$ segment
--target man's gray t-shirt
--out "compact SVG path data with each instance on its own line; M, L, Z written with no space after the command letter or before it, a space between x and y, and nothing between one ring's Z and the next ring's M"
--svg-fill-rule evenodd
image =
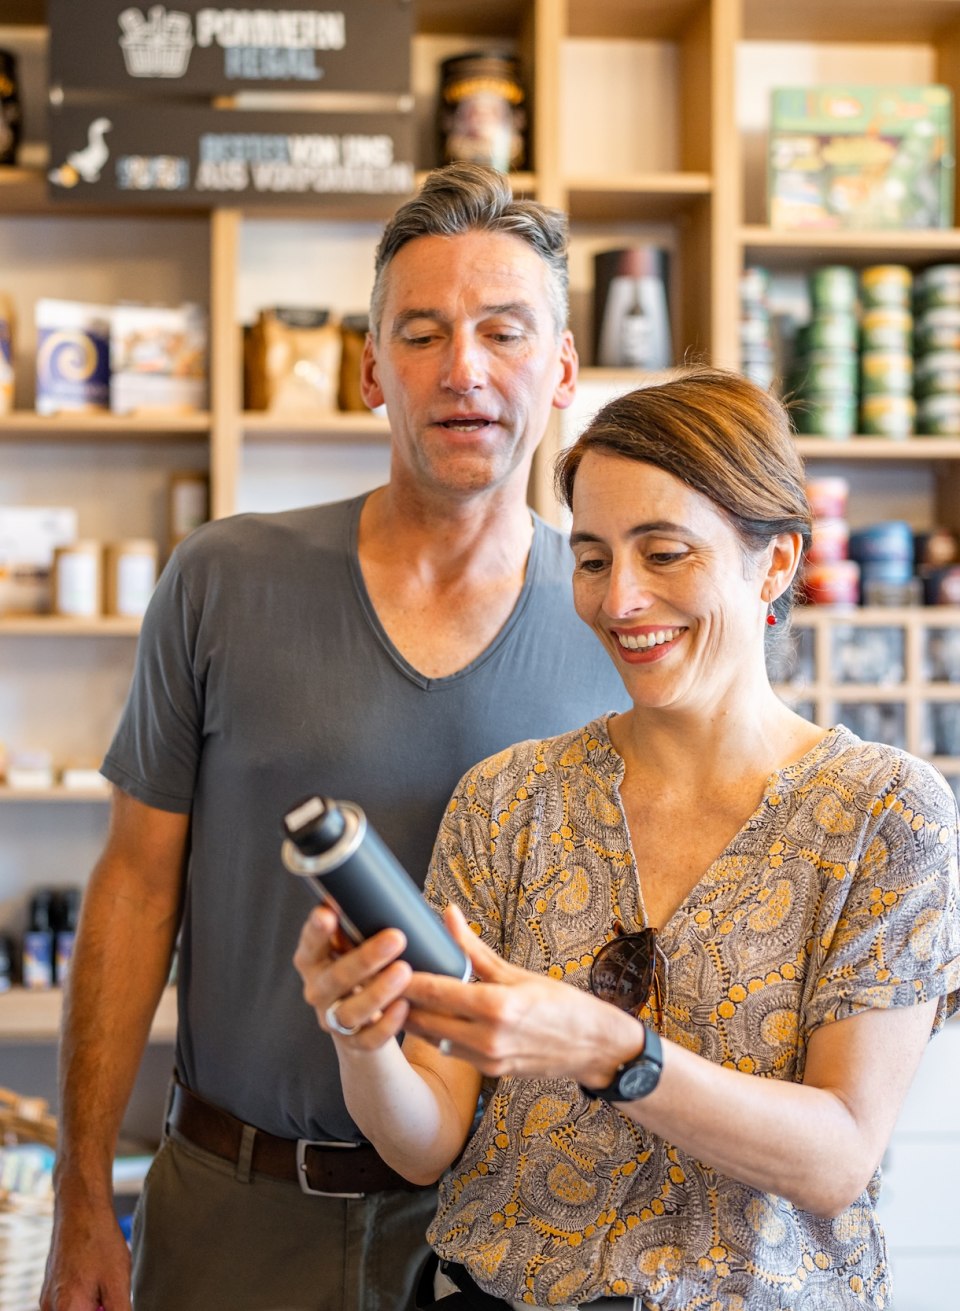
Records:
M571 593L572 558L561 535L537 519L525 582L514 611L486 651L449 678L426 679L409 666L382 629L364 585L356 551L362 497L350 501L275 514L238 516L203 526L178 548L161 577L144 622L130 697L102 769L106 777L137 799L157 808L191 815L189 870L179 964L178 1069L189 1087L248 1122L284 1137L351 1139L359 1136L343 1105L335 1052L304 1000L291 957L314 896L280 863L281 815L311 792L359 803L380 835L421 886L445 806L461 774L478 761L517 741L554 735L628 703L622 683L597 639L574 614Z

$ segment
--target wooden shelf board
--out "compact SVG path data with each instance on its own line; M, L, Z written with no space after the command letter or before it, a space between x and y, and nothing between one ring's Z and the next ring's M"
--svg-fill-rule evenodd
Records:
M0 416L0 441L20 441L24 438L76 442L183 441L208 440L212 421L209 413L116 415L107 412L85 413L64 412L48 416L29 411L17 411Z
M59 1035L62 1006L62 992L58 989L37 991L16 987L0 995L0 1041L10 1042L29 1041L56 1041ZM162 995L150 1033L150 1042L173 1042L176 1032L176 989L168 986Z
M774 256L779 264L802 267L836 257L858 266L893 260L933 262L941 258L951 260L960 257L960 229L861 231L781 230L759 225L747 224L740 228L740 241L749 258L755 255Z
M532 0L484 0L484 4L464 5L463 0L415 0L415 32L419 34L505 37L518 34L532 7Z
M874 607L837 607L825 605L799 605L792 612L792 622L799 626L838 625L869 626L874 627L895 626L933 628L942 627L960 627L960 606Z
M845 0L804 0L800 5L794 0L744 0L743 30L747 39L813 42L850 42L860 45L875 43L929 43L956 31L960 20L954 0Z
M135 637L140 633L141 619L116 616L100 616L92 618L74 618L56 615L12 615L0 615L0 636L111 637Z
M704 0L674 0L668 4L661 0L569 0L568 33L575 38L666 40L679 40L694 14L708 8Z
M318 443L343 441L384 443L389 441L390 431L387 419L370 413L354 412L323 414L279 414L247 411L242 418L242 428L247 439L252 442L284 441L293 438L301 442L307 439Z
M937 460L954 461L960 459L960 437L913 437L903 440L858 436L840 440L816 437L798 436L796 442L798 451L806 460L868 460L892 461Z
M46 803L107 803L112 795L108 784L103 788L68 788L58 785L47 788L28 789L22 788L11 788L0 783L0 803L29 803L33 802Z

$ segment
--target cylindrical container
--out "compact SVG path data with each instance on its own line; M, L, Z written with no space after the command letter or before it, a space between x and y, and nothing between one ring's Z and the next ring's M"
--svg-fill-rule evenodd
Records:
M864 396L912 396L914 358L908 352L864 350L861 354L860 366L861 376L861 391Z
M920 435L941 436L960 436L960 393L924 396L918 403L917 412L917 430Z
M898 307L906 309L911 308L913 279L911 270L907 266L890 264L863 268L861 275L861 299L864 310L877 307Z
M14 404L14 313L10 296L0 293L0 414L11 413Z
M53 557L53 612L60 615L80 617L98 616L102 611L101 548L97 541L78 541L69 545L56 548Z
M960 307L940 307L923 311L916 317L914 337L918 354L939 352L943 350L960 350Z
M915 283L915 297L917 310L927 310L939 307L960 307L960 264L943 264L929 267L918 274Z
M144 614L156 583L157 573L157 544L149 539L129 539L107 545L105 549L105 613L112 615L138 617Z
M916 404L911 396L901 396L879 395L864 397L861 407L861 430L863 435L871 435L897 439L909 438L915 430Z
M520 168L525 160L524 131L525 126L524 89L520 78L519 61L512 56L491 52L471 52L442 61L438 124L442 162L466 161L487 165L504 172Z
M791 410L798 432L805 435L821 436L837 440L848 439L856 431L857 403L855 394L805 398L798 400Z
M858 323L854 314L833 312L829 314L817 314L807 323L801 326L797 332L796 347L801 354L812 351L837 349L853 351L858 348Z
M806 493L812 516L816 519L843 519L846 514L849 491L849 480L839 476L824 476L807 480L806 485Z
M0 165L15 165L21 134L21 115L18 84L16 56L10 50L0 49Z
M859 601L859 565L851 559L829 563L808 565L805 569L803 579L803 590L808 604L840 606L856 606Z
M811 542L806 556L807 562L815 564L831 563L846 559L848 554L849 526L844 518L815 518L812 524Z
M52 987L54 982L54 962L55 936L52 921L52 892L42 888L35 893L30 902L29 927L23 938L22 969L22 985L29 989L44 989Z
M665 249L650 245L598 252L594 258L594 360L598 366L638 368L653 371L669 367L673 359L668 304L668 255Z
M401 957L416 971L448 975L465 981L470 975L470 962L425 901L419 889L367 821L364 812L357 804L313 795L297 805L282 818L286 837L280 854L288 871L307 880L318 897L336 911L343 932L356 944L386 928L402 930L408 942Z
M956 394L960 391L960 351L948 350L926 352L918 356L916 362L916 392L918 399L933 395Z
M170 474L168 501L169 547L171 551L191 532L207 520L209 511L209 480L207 474L201 471L186 471Z
M55 981L58 986L63 986L67 979L72 958L81 901L81 890L77 887L71 887L62 891L56 899L54 963L54 971Z
M0 994L9 991L13 985L14 961L14 950L12 938L5 934L0 934Z
M912 563L914 555L914 541L912 527L905 521L890 520L855 530L849 537L849 553L852 558L862 563L878 561L900 561Z
M914 320L911 312L902 308L894 307L871 308L864 312L861 319L861 346L864 351L878 351L909 352L912 348L912 343Z
M849 266L837 265L826 265L812 272L809 279L809 288L811 305L815 313L852 312L856 311L858 295L857 276L855 269Z

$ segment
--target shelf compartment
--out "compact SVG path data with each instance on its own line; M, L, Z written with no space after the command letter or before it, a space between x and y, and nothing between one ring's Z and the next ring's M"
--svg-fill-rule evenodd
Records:
M16 987L0 995L0 1041L11 1042L55 1041L59 1037L63 996L61 989L35 990ZM167 987L162 995L150 1032L150 1042L173 1042L176 1034L177 1011L175 987Z
M568 198L568 207L572 221L589 222L633 221L648 222L673 221L709 199L714 185L709 174L700 172L672 172L589 177L582 175L568 176L563 182Z

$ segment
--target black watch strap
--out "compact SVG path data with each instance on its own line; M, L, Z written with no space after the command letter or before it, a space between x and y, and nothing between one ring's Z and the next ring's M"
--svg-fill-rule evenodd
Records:
M598 1098L609 1102L618 1101L627 1102L637 1100L650 1094L658 1084L662 1070L663 1062L662 1043L656 1030L644 1024L645 1039L643 1048L639 1055L619 1066L609 1084L601 1088L590 1088L580 1085L589 1097Z

